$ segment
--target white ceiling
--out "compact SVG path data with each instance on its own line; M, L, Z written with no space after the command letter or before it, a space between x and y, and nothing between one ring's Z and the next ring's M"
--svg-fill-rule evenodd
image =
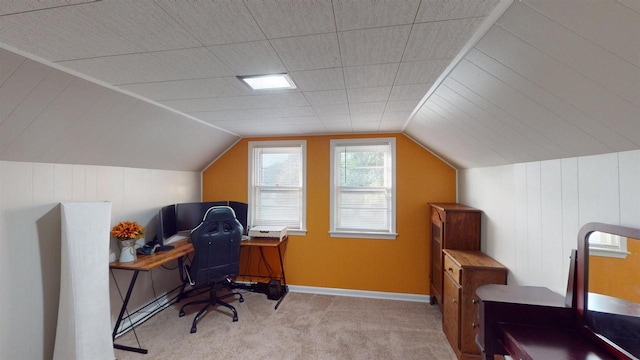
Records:
M240 137L403 131L459 168L469 168L627 150L640 148L640 0L524 0L514 2L498 20L511 0L312 0L138 1L112 0L36 0L22 1L0 0L0 46L10 51L0 50L0 160L80 163L199 171ZM267 93L249 90L234 76L287 71L299 89Z

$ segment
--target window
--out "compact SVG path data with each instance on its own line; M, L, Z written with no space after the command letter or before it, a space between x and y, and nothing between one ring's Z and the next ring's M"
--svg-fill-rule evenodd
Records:
M305 216L306 204L306 141L260 141L258 142L249 142L249 226L273 225L287 226L289 234L304 234L306 230Z
M625 258L629 254L627 251L627 238L617 235L595 231L589 235L588 242L589 240L589 251L590 255L620 258Z
M369 139L331 140L331 227L330 232L332 237L352 237L365 238L396 239L396 226L395 173L395 138L376 138Z

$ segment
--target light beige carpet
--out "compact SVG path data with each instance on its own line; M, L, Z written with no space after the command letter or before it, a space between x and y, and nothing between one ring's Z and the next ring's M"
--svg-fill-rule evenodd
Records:
M135 329L142 345L150 351L147 355L115 350L117 359L279 359L425 359L452 360L456 358L441 329L441 315L437 307L423 303L298 293L289 293L278 309L274 310L275 302L267 299L265 294L244 292L245 302L232 301L238 312L239 322L232 322L230 312L226 308L218 307L204 315L199 322L197 333L190 334L191 323L200 305L187 308L185 317L178 317L179 304L174 304ZM132 331L116 340L118 344L137 346Z

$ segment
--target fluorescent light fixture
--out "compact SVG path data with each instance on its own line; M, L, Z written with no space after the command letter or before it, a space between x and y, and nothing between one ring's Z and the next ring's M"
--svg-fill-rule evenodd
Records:
M269 75L260 75L242 76L238 76L238 78L248 84L251 88L255 90L276 89L295 89L296 87L291 78L286 74L271 74Z

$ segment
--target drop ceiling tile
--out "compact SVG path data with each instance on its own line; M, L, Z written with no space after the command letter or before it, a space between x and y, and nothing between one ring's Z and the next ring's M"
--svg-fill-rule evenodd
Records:
M298 125L301 130L306 134L310 135L314 134L318 134L318 135L327 133L327 129L324 125L319 123L320 124L300 124Z
M389 98L389 96L391 89L390 85L385 87L379 87L359 88L347 89L348 98L350 103L359 103L368 102L387 101Z
M298 107L311 105L310 104L302 93L292 93L290 94L284 94L264 95L263 98L274 107L278 108L281 107Z
M280 117L280 113L275 109L248 109L246 110L228 110L208 112L202 112L190 113L190 115L207 122L223 121L240 120L245 120L258 119L265 120Z
M234 96L246 95L250 94L249 89L243 87L235 77L231 78L214 78L187 80L159 82L137 84L121 85L119 87L150 99L159 101L166 100L170 100L211 97Z
M386 123L395 125L401 127L397 130L400 130L411 114L411 112L395 112L385 111L382 117L381 122L382 124Z
M286 68L268 41L262 41L248 42L233 44L213 46L208 48L230 68L238 75L254 75L286 72Z
M382 112L378 112L376 113L367 113L357 114L351 115L351 121L352 125L363 123L372 123L378 125L382 117ZM355 130L355 125L354 128Z
M411 30L411 25L395 26L370 29L346 31L338 33L340 41L340 54L342 58L343 65L347 66L371 64L393 63L400 62Z
M295 83L300 90L305 91L334 90L345 89L345 84L344 77L341 68L334 68L330 69L312 70L292 72L291 75Z
M394 85L400 85L421 84L428 89L442 73L450 63L452 59L443 59L439 60L431 60L408 62L401 63L398 72Z
M453 1L449 0L431 0L421 2L415 22L426 22L475 17L480 17L489 15L492 10L499 4L500 0L457 0Z
M422 99L426 94L430 87L430 84L413 84L411 85L393 85L389 99L390 100L413 100ZM402 65L399 72L402 73Z
M368 65L359 66L344 67L344 72L346 87L351 88L371 87L390 86L393 84L398 68L399 63L394 63L390 64Z
M263 108L268 108L272 107L271 103L263 96L237 96L235 97L203 98L199 99L191 99L175 100L161 101L161 103L170 107L187 113L216 111L227 110L241 110Z
M235 75L226 65L206 48L202 47L168 51L154 52L150 54L164 65L171 74L171 76L181 79L212 77L219 77Z
M371 119L360 122L361 121L352 122L351 127L352 125L353 132L374 132L378 131L379 125L379 119L378 121Z
M336 125L337 124L349 124L350 122L350 116L345 114L341 115L326 115L318 116L321 122L327 126L327 127Z
M347 96L345 90L323 90L321 91L308 91L304 92L304 95L307 99L311 105L323 105L336 104L347 103Z
M301 106L299 107L290 107L273 109L274 112L278 114L278 116L283 117L302 117L315 116L314 109L310 106Z
M241 1L189 1L157 0L156 2L203 45L207 46L261 40L265 39L264 35L250 13Z
M244 3L269 39L322 33L335 32L335 24L333 14L332 4L330 0L302 1L260 0L249 0Z
M91 26L100 23L111 29L124 39L136 47L136 52L166 50L201 46L200 42L195 38L160 7L156 3L148 1L102 1L84 4L76 7L82 12L84 18L90 21Z
M73 6L6 16L2 17L2 32L0 32L0 42L13 46L51 61L55 61L130 53L137 52L136 45L123 38L113 29L88 17L79 10L79 6Z
M352 133L353 131L350 121L346 121L348 122L339 122L327 123L323 123L328 132L337 134L342 133Z
M406 0L404 1L334 1L333 3L336 25L338 31L380 27L413 23L420 1L418 0Z
M473 33L478 27L482 20L481 18L464 19L443 21L417 24L413 25L407 46L402 61L412 61L436 59L452 58L456 56Z
M322 117L337 115L349 115L349 108L348 104L332 104L330 105L317 105L313 106L314 111L317 116Z
M378 131L385 132L401 132L403 127L403 123L396 123L381 121L378 127Z
M58 63L63 66L91 76L109 83L116 85L130 84L148 82L178 80L228 76L233 75L232 71L204 47L196 48L125 55L120 55L79 60L65 61Z
M386 111L393 112L410 112L414 110L420 101L421 100L403 100L401 101L389 101L387 104Z
M338 47L338 41L335 33L323 34L293 37L271 40L272 45L286 66L288 70L293 71L330 68L341 66L340 53Z
M382 114L385 110L386 102L374 102L370 103L350 103L349 105L350 113L352 117L364 114L378 113Z

